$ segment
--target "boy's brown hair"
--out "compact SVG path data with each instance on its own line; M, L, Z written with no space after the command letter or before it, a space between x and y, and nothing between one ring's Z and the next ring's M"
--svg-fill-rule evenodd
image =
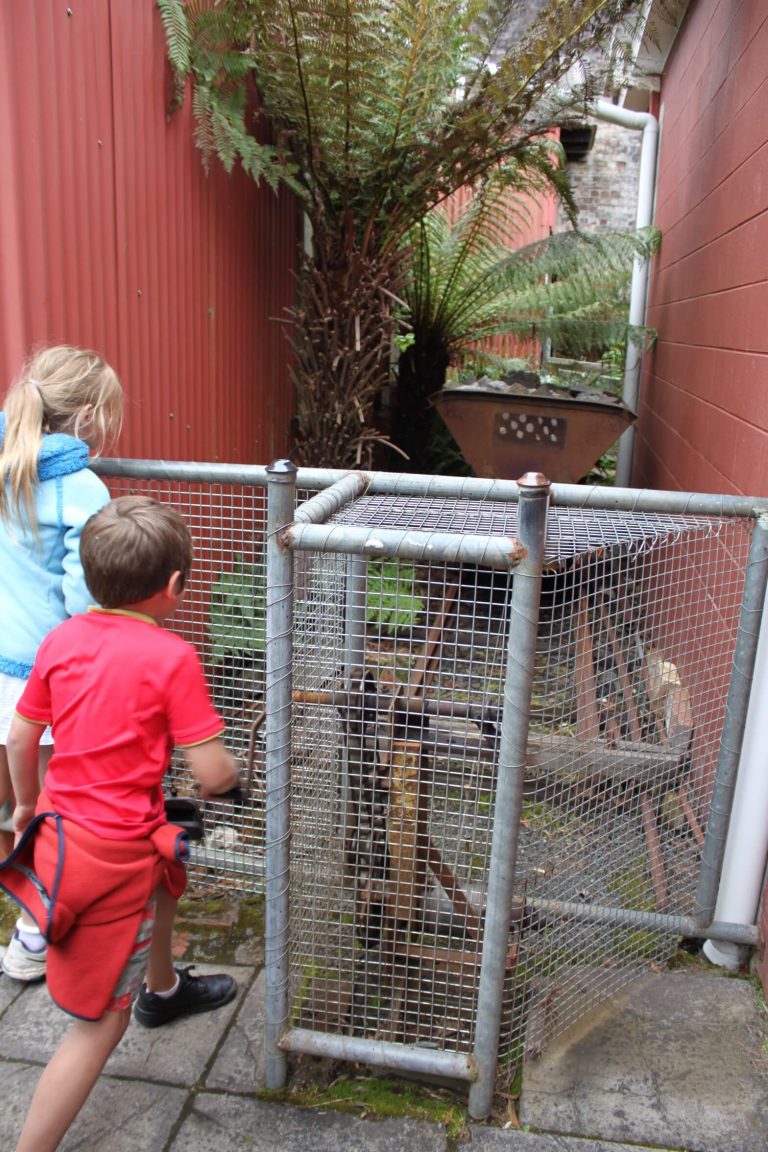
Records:
M125 496L113 500L89 518L82 531L80 543L80 553L87 586L99 605L108 608L118 608L143 601L165 588L174 572L180 571L182 579L182 587L192 567L193 549L191 534L181 515L171 508L147 496Z

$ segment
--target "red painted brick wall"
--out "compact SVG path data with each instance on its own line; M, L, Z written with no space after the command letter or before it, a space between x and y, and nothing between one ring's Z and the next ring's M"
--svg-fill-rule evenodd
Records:
M693 0L663 77L660 114L661 130L655 220L662 232L662 245L650 277L648 321L659 332L657 344L644 362L634 479L638 485L677 489L764 495L768 492L765 458L768 451L768 8L763 0Z

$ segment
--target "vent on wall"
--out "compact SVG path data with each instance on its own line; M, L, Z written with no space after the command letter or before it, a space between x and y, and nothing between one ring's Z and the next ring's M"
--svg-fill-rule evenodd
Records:
M568 162L583 160L592 148L594 143L596 129L595 125L582 124L563 128L561 130L560 140L565 152Z

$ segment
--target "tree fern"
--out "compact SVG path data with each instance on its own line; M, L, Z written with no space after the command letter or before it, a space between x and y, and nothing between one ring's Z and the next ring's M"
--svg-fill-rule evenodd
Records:
M433 422L429 400L443 386L450 365L460 366L476 357L483 342L500 335L566 343L572 354L584 354L626 341L644 342L650 333L628 324L628 293L634 259L648 259L660 240L654 229L594 236L571 230L520 247L530 216L530 198L511 186L502 169L457 211L438 205L409 232L404 242L405 256L399 291L408 308L406 318L412 338L398 366L398 413L392 438L417 470L431 463L425 455Z
M453 220L444 206L433 209L407 237L408 258L405 264L399 291L409 308L409 323L414 335L416 351L428 332L431 345L439 339L453 360L481 340L507 333L556 339L564 337L581 349L611 344L628 336L627 297L634 259L648 259L658 245L659 236L655 229L594 235L571 230L519 247L529 216L529 203L502 183L493 184L471 199ZM632 335L642 338L640 329Z
M547 0L539 17L521 36L514 32L519 0L227 0L210 5L197 0L158 0L176 75L193 77L198 142L207 156L218 155L229 170L238 161L256 180L287 181L301 198L311 221L314 248L304 266L296 317L297 381L306 394L300 411L302 458L317 465L329 450L327 428L344 430L333 442L338 466L358 462L362 434L372 441L371 412L377 389L386 378L386 359L381 349L393 327L392 299L398 295L403 240L429 211L464 185L477 186L500 167L513 187L553 188L574 214L564 169L542 137L550 126L585 109L587 99L611 85L616 25L646 7L645 0ZM349 285L359 278L367 290L353 299L353 307L373 309L362 328L379 336L367 346L356 338L363 312L352 317L352 343L333 350L320 344L335 337L322 317L349 307ZM255 142L253 119L260 116L269 122L273 144ZM348 414L343 404L352 395L354 411ZM259 95L256 103L247 96L251 85Z

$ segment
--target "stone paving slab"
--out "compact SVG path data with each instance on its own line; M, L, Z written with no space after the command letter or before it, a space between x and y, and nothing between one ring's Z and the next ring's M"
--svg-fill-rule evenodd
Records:
M126 1077L136 1077L190 1087L201 1081L216 1053L229 1026L244 1000L255 975L254 969L227 965L201 965L195 965L195 975L202 975L220 972L232 975L238 983L238 995L232 1003L215 1011L174 1021L172 1025L154 1029L146 1029L132 1020L127 1033L107 1063L106 1073Z
M696 1152L764 1152L768 1147L768 1057L763 1049L766 1019L754 988L747 982L715 974L676 972L645 976L596 1009L547 1047L539 1060L525 1064L520 1113L521 1122L536 1131Z
M0 972L0 1015L12 1004L25 989L26 986L17 981L11 980Z
M169 1028L145 1029L132 1020L128 1030L108 1062L104 1073L192 1087L201 1080L254 977L253 968L198 965L195 973L224 972L231 974L238 981L238 996L230 1005L201 1017L190 1017L175 1022ZM0 1057L42 1064L46 1063L68 1029L72 1019L52 1002L44 983L26 987L4 977L0 981L0 989L6 981L22 989L5 1010L0 1028Z
M134 1152L138 1149L159 1150L165 1147L187 1099L187 1092L182 1089L135 1080L128 1082L102 1076L60 1146L61 1152L96 1148L101 1152ZM11 1149L15 1146L35 1087L41 1071L40 1067L22 1063L4 1062L2 1066L3 1086L3 1103L0 1109L0 1147Z
M264 993L265 975L263 969L246 993L241 1007L218 1052L205 1081L206 1088L247 1094L259 1092L264 1086Z
M219 1012L193 1017L157 1031L132 1026L61 1147L63 1152L94 1148L104 1152L331 1152L411 1152L588 1152L645 1152L650 1149L695 1152L764 1152L768 1147L768 1057L764 1051L765 1009L750 983L713 974L671 973L644 978L598 1008L525 1067L520 1113L526 1131L470 1125L458 1143L450 1143L442 1126L404 1118L383 1121L256 1099L262 1080L263 978L254 967L199 965L199 971L229 970L239 982L238 1001ZM68 1018L51 1001L44 985L24 987L0 977L0 1067L3 1078L3 1103L0 1107L0 1147L13 1147L42 1066L68 1026Z
M311 1111L242 1097L202 1093L197 1095L168 1152L341 1152L447 1152L447 1136L440 1126L412 1119L364 1120L353 1116L316 1110Z
M470 1143L458 1143L457 1152L670 1152L664 1149L642 1147L638 1145L616 1144L557 1135L543 1135L511 1129L501 1129L483 1128L478 1126L472 1130Z
M18 992L6 1005L0 1028L0 1057L17 1059L42 1064L46 1063L68 1029L71 1018L53 1003L44 982L28 985L12 980L3 975L0 979L0 990L9 986Z

